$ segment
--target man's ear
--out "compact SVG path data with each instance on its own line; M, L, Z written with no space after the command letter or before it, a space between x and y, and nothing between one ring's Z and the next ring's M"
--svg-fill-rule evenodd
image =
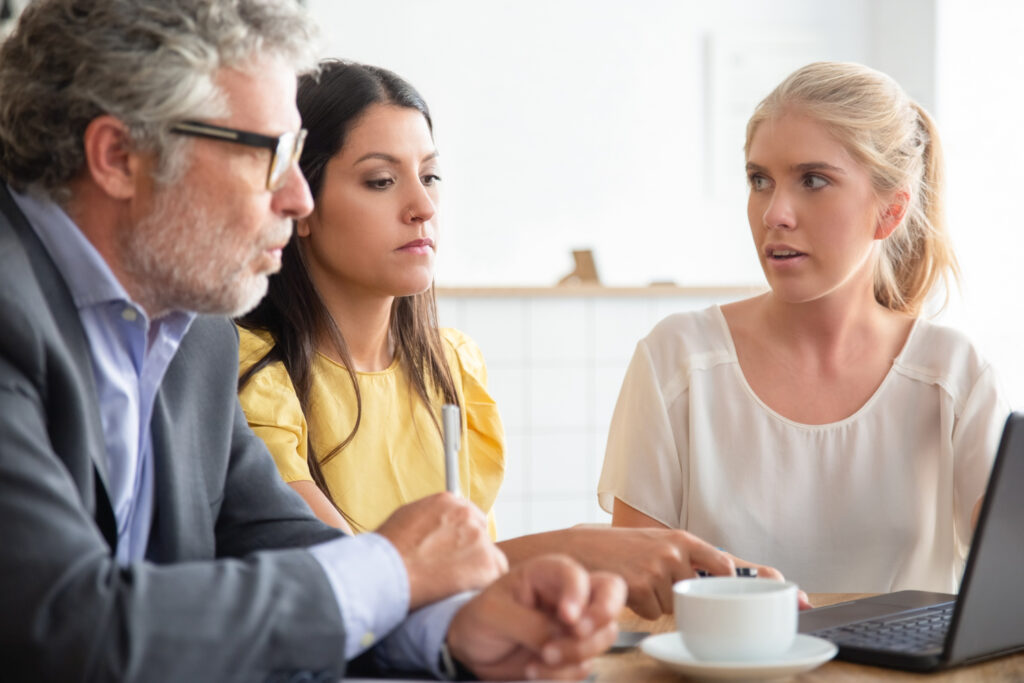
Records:
M884 206L877 224L875 234L875 239L879 240L883 240L889 237L901 223L905 216L910 197L909 193L903 189L893 194L888 204Z
M145 165L141 156L134 148L126 125L114 116L108 115L101 115L92 120L87 126L83 140L87 171L93 182L111 197L117 199L129 199L136 193L140 173L144 172Z

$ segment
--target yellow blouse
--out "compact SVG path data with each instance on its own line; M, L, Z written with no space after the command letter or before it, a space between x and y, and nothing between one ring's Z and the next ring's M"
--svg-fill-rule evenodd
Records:
M422 401L416 395L398 361L382 372L357 372L362 401L362 418L355 438L321 467L333 499L357 532L376 529L398 506L446 489L442 438ZM463 410L463 427L459 457L461 492L487 514L490 536L497 538L492 508L503 477L505 453L504 431L496 405L486 389L486 370L481 351L471 339L455 329L441 329L441 337ZM307 424L292 383L280 361L263 368L245 386L239 396L250 426L266 443L285 482L313 480L307 464ZM346 368L319 353L315 359L310 401L312 447L321 459L350 434L356 416L354 388ZM240 329L240 372L244 372L272 347L270 333Z

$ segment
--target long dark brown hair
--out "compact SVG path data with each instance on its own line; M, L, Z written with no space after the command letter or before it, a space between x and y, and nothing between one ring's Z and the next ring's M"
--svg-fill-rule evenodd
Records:
M360 426L362 410L361 393L343 331L337 325L314 286L297 239L292 239L283 251L281 272L270 278L268 294L255 309L236 321L247 329L268 331L274 346L239 377L239 391L257 373L274 362L282 362L292 382L302 410L307 417L307 463L317 487L338 507L324 478L322 467L352 441ZM300 78L296 103L308 135L299 164L316 201L321 196L325 166L342 148L351 125L373 104L387 104L415 109L423 115L432 133L432 120L426 102L412 86L393 73L382 68L337 60L322 61L320 73ZM395 354L418 398L429 407L436 428L440 429L433 391L446 403L459 404L452 373L446 359L438 327L433 283L425 292L393 299L389 327L395 346ZM318 428L308 420L314 361L319 343L331 344L348 371L356 397L356 412L353 428L346 438L322 456L313 451L312 435Z

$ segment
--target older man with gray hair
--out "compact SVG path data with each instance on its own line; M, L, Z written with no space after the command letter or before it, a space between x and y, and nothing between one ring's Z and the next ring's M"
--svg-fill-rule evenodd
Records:
M313 65L309 22L292 0L40 0L30 5L0 51L0 342L0 596L0 648L5 679L41 681L182 681L337 680L352 659L367 667L495 677L582 677L590 659L610 644L626 589L617 577L588 573L566 557L548 556L507 570L505 558L487 538L483 515L465 501L443 493L399 509L376 533L349 538L319 523L279 477L261 441L249 431L235 395L238 338L225 316L245 311L261 299L296 219L312 210L310 193L295 163L305 137L295 105L295 75Z

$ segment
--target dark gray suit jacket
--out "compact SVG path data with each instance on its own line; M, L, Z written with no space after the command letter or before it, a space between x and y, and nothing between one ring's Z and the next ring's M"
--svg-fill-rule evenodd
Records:
M105 486L105 448L86 338L67 287L38 239L0 182L0 679L33 681L263 681L273 674L301 671L323 672L323 680L344 673L343 629L335 598L321 566L301 547L339 535L315 519L301 499L282 482L262 442L249 429L236 399L237 335L228 320L200 316L193 324L166 374L155 403L152 432L155 467L155 515L148 555L151 561L124 568L115 563L116 530Z

